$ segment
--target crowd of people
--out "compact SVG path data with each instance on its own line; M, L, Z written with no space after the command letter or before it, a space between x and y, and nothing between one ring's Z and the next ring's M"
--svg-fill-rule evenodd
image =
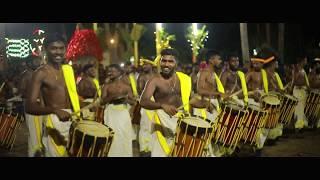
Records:
M263 105L265 97L276 94L280 102L278 114L285 106L281 98L286 95L292 95L298 102L292 108L294 112L289 123L284 123L279 119L272 119L276 123L269 126L263 125L257 129L253 143L247 144L240 140L235 143L235 148L229 148L227 140L220 140L215 135L205 146L203 156L216 157L236 155L245 146L250 146L258 156L266 142L275 142L280 137L285 135L284 131L294 130L297 135L304 129L320 127L320 118L313 121L305 114L308 98L312 92L315 97L320 96L320 59L315 57L307 61L307 55L300 56L283 66L283 72L279 74L279 59L276 52L270 48L264 48L249 60L243 64L238 54L231 53L224 57L218 50L208 50L202 61L197 64L181 64L178 52L174 49L162 49L159 65L149 59L141 59L138 68L128 62L122 67L118 64L112 64L104 67L96 61L91 61L84 64L75 62L70 66L65 58L67 44L64 38L58 34L51 34L45 39L44 46L46 58L36 57L31 57L24 63L15 68L8 66L1 71L1 82L0 98L2 108L17 113L23 114L27 124L29 132L28 140L29 144L28 156L61 157L70 155L68 145L73 119L95 121L105 125L114 131L114 135L106 156L111 157L133 157L133 140L139 143L140 156L147 157L171 157L172 147L178 144L175 140L179 120L183 119L186 115L204 119L215 125L214 131L219 131L227 106L236 112L247 112L247 108L254 106L260 111L273 109L273 101L269 107ZM230 104L237 106L240 110L231 108ZM310 69L305 68L308 62ZM319 104L314 106L319 109ZM243 128L240 121L239 127ZM1 62L5 61L3 56Z

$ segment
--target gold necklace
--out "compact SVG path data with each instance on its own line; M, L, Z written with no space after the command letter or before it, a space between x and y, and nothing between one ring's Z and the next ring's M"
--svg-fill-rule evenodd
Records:
M49 67L50 70L48 71L52 71L51 72L55 77L56 81L59 79L58 76L60 77L60 73L61 75L60 71L60 69L58 75L56 74L58 73L52 72L56 70L51 70ZM53 68L53 67L52 66L52 68Z
M174 94L175 90L176 82L176 77L174 73L174 82L173 86L169 86L171 87L172 94Z

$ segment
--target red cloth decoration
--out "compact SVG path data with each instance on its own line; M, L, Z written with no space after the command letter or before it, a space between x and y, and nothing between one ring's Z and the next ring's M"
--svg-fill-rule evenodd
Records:
M98 61L102 61L103 59L103 51L101 47L98 39L94 31L92 30L85 29L83 30L76 30L69 44L68 45L66 55L66 59L74 61L78 58L84 56L94 56Z

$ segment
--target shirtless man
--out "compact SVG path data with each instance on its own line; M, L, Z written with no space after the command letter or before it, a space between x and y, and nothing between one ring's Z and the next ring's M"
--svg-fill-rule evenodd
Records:
M213 122L216 122L218 116L221 111L221 107L220 101L225 97L225 93L224 88L216 71L217 69L221 69L222 63L221 54L217 51L213 50L209 50L206 55L206 59L207 67L200 71L199 77L197 83L197 94L194 95L191 101L191 106L195 108L193 108L193 114L207 119ZM212 144L212 146L209 146L209 156L215 156L219 157L225 154L225 149L221 146L216 144ZM199 100L197 101L193 99Z
M150 156L151 148L151 140L152 136L151 131L151 123L153 115L154 112L143 108L141 110L141 117L139 135L140 155L140 156L144 157L145 156ZM144 89L147 82L155 76L158 75L153 72L153 67L156 67L156 64L152 61L145 59L141 59L140 61L142 65L142 71L138 78L137 83L138 91L139 95L141 95Z
M28 140L28 156L31 157L38 156L42 156L44 151L41 139L42 137L42 122L39 118L42 116L34 116L27 113L25 113L25 118L29 133ZM21 75L22 78L21 81L19 89L22 98L24 102L24 109L25 109L27 96L30 89L30 88L27 87L30 85L33 71L34 71L40 66L41 60L42 62L41 57L34 56L31 60L27 62L27 68ZM40 104L40 100L39 98L39 102Z
M80 82L77 85L77 87L78 93L81 98L79 98L83 101L81 102L81 106L85 106L91 103L96 99L101 96L101 92L99 83L97 79L95 78L96 76L96 69L94 65L92 64L86 64L83 68L83 75ZM94 110L96 109L90 109L92 110L86 109L88 110L83 111L83 118L89 120L95 120L95 114Z
M174 134L176 130L177 122L177 117L175 116L178 112L180 108L188 112L189 110L189 99L191 92L191 78L185 74L176 71L178 60L177 56L178 56L177 52L173 49L165 49L161 51L161 55L160 64L161 72L159 76L154 76L147 84L142 94L140 103L143 108L156 111L155 118L152 124L153 133L152 136L153 142L151 143L152 145L151 155L153 156L160 157L158 156L164 157L168 156L171 150L170 148L173 144ZM161 138L165 138L166 141L161 141ZM154 101L150 100L153 96Z
M113 141L108 154L109 157L133 157L132 146L132 142L135 138L135 135L133 129L129 112L129 105L134 105L136 101L133 97L131 87L121 79L123 73L120 66L117 64L111 64L108 69L108 76L111 80L102 88L102 105L106 105L104 113L104 124L105 124L112 128L115 133Z
M249 97L248 102L250 105L254 105L260 107L260 97L264 94L268 93L268 87L267 74L263 67L264 64L274 60L274 57L270 57L263 54L263 51L261 51L253 58L251 58L252 71L249 71L246 76L246 80L249 93ZM261 156L261 151L267 138L269 131L269 129L262 128L261 132L258 135L257 133L258 139L256 146L257 147L252 147L256 150L257 156ZM263 80L264 78L262 77L265 77L265 81ZM254 92L252 93L249 92Z
M298 104L295 109L295 122L294 126L296 130L296 132L300 131L301 129L308 126L308 122L306 117L304 113L304 109L306 104L307 95L307 91L310 87L309 88L309 83L306 72L305 73L304 67L307 63L307 58L304 56L297 58L297 62L296 67L294 74L294 85L293 94L297 99L298 97Z
M263 51L264 55L264 59L265 58L273 57L273 59L268 62L264 64L264 69L266 70L268 86L268 91L271 91L283 94L285 89L284 89L282 81L280 75L276 71L278 68L278 64L277 57L274 51L270 49L271 50L265 50ZM268 139L267 143L270 145L276 144L275 143L278 137L282 136L283 126L279 121L279 119L277 119L278 122L274 128L270 128L269 130L267 139ZM262 53L263 52L259 53L262 54Z
M263 83L261 74L261 70L263 66L263 63L258 61L255 61L251 60L252 66L252 71L249 71L246 76L246 80L248 89L248 91L255 91L254 94L249 95L249 102L253 104L258 104L260 99L261 93L258 92L264 91L263 90ZM251 99L252 98L254 99Z
M71 116L71 111L77 112L80 108L78 94L70 89L76 89L73 71L71 66L67 65L62 65L65 61L66 44L64 38L58 34L47 35L44 45L47 54L48 64L42 66L35 71L32 77L29 94L27 98L26 112L33 115L47 115L43 117L44 133L43 141L46 151L46 156L66 156L67 154L65 147L68 139L71 122L70 120ZM40 105L37 100L41 96L44 104Z
M239 93L233 97L230 97L237 103L243 106L248 103L238 99L243 99L246 101L248 100L244 98L245 90L247 89L244 74L243 72L239 70L239 57L235 54L230 54L226 59L228 63L229 68L225 71L223 73L221 77L221 81L225 89L225 92L228 96L234 93L239 92L241 92L238 90L242 90L242 93ZM242 85L244 86L246 87L242 87Z
M206 60L208 64L208 66L204 69L200 71L199 77L197 83L197 93L194 97L201 101L198 103L190 104L195 108L207 108L207 112L199 112L199 109L194 109L194 114L196 115L203 116L207 116L203 118L206 118L212 121L216 120L216 118L220 110L220 106L218 100L219 99L224 96L224 88L218 76L215 71L215 70L221 66L222 62L221 58L220 53L214 50L211 50L207 52ZM202 109L200 109L200 111L205 111ZM206 106L201 106L201 104L205 105Z

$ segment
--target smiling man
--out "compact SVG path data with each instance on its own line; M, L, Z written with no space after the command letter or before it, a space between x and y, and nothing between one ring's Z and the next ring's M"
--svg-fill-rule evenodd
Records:
M185 111L189 111L189 99L191 92L191 78L187 75L180 72L176 72L177 65L178 61L177 56L177 52L173 49L165 49L161 51L161 58L160 63L161 71L160 76L155 76L150 79L147 83L145 88L141 96L140 104L144 108L150 110L155 110L156 114L152 123L152 143L151 157L164 157L169 156L172 148L174 136L176 130L177 122L177 117L173 116L178 113L179 107L183 107ZM154 101L150 100L153 96Z
M69 133L71 123L70 118L70 114L73 110L75 112L80 109L78 95L76 91L75 80L72 68L71 66L66 64L64 66L65 58L66 46L64 38L58 34L49 34L46 39L44 45L47 54L48 64L42 66L35 71L34 71L30 85L30 90L27 99L26 112L33 115L43 115L43 124L44 128L43 141L46 152L46 156L55 157L68 156L65 148ZM37 100L40 96L42 104L39 104Z

